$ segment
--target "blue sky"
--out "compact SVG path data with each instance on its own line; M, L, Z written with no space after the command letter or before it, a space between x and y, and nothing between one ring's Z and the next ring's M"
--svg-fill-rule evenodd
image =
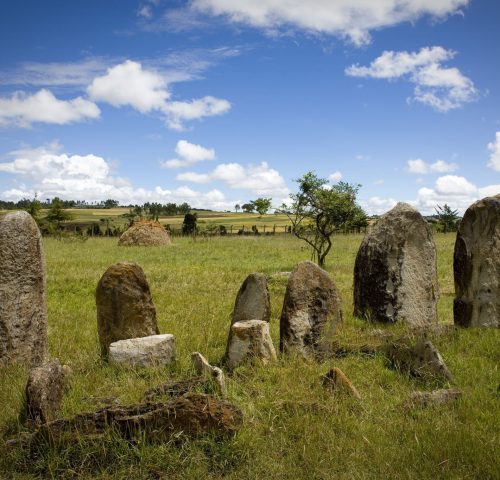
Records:
M260 196L271 197L276 207L297 187L293 181L311 169L322 177L363 184L358 197L369 213L383 213L399 201L409 201L423 213L433 213L435 205L447 203L461 211L477 199L500 192L500 4L495 0L259 0L214 0L168 1L156 0L0 1L0 199L14 200L35 195L96 201L113 198L125 203L186 201L193 206L225 210Z

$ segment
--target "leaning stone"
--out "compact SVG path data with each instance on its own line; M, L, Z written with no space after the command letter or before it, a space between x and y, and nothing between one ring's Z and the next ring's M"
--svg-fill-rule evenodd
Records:
M197 374L205 378L213 379L218 388L220 394L223 395L225 394L225 377L223 371L218 367L213 366L209 364L205 357L198 352L193 352L191 355L192 362Z
M110 344L120 340L155 335L159 334L156 318L156 310L152 300L148 283L141 267L135 263L121 262L109 267L99 281L96 292L97 318L99 338L101 347L101 354L107 358Z
M341 369L335 367L329 371L326 375L322 377L322 382L324 386L333 390L341 390L345 391L358 399L362 399L359 393L355 387L345 374L343 373Z
M429 340L419 340L415 343L408 339L401 339L388 345L385 350L387 358L393 366L399 370L418 377L431 377L442 380L452 381L453 378L438 350L433 345Z
M65 444L69 441L78 440L86 436L96 437L112 430L116 434L127 440L139 438L144 439L148 442L163 443L181 434L191 437L197 437L208 435L223 439L233 436L241 427L243 423L243 414L239 408L228 402L209 395L191 392L165 403L143 403L126 407L116 406L102 409L96 412L82 413L68 419L62 419L43 425L33 434L24 441L33 445L46 443L48 441L52 444Z
M310 353L323 349L328 336L332 336L334 328L342 321L341 299L337 289L327 272L312 262L304 261L296 265L289 278L285 295L280 322L280 351L285 352L291 349L297 349L303 356L308 357Z
M231 341L228 346L227 363L228 367L232 369L252 358L258 358L264 365L276 359L276 353L269 331L269 323L261 320L250 320L242 322L237 322L231 326Z
M24 363L30 366L35 366L41 364L47 356L47 319L46 296L46 276L44 255L41 234L33 218L26 212L20 211L6 214L0 221L0 364L17 363Z
M57 419L59 415L61 404L68 382L67 367L61 365L58 359L54 359L34 368L30 372L25 391L26 399L26 412L28 420L35 424L43 424Z
M398 203L395 207L380 218L370 232L364 237L356 257L354 273L354 315L369 320L388 322L402 321L412 325L427 325L437 321L436 303L439 296L436 263L436 250L430 227L420 213L408 204Z
M459 389L441 389L440 390L430 391L418 391L412 392L409 399L405 404L407 408L415 406L424 407L431 405L436 406L452 402L459 399L462 393Z
M144 366L167 365L175 360L175 337L171 334L156 335L122 340L112 343L109 348L109 362L114 363L127 364L135 366Z
M480 200L468 208L460 224L456 240L454 254L454 272L455 288L454 311L454 324L463 327L500 327L500 194Z

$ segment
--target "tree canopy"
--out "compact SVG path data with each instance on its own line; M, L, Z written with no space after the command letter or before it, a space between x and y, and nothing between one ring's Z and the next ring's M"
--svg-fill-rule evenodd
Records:
M281 206L280 211L288 216L292 224L292 230L295 235L309 244L312 249L312 256L322 268L325 264L326 257L331 250L332 244L331 236L337 231L357 229L367 226L368 222L366 214L356 202L357 193L361 185L341 181L331 186L328 180L319 177L314 173L310 171L296 181L299 187L298 192L290 195L290 202Z

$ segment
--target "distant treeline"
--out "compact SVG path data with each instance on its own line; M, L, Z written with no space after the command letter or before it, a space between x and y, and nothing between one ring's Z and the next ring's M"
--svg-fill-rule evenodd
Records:
M109 199L97 202L89 202L82 200L65 200L55 197L52 199L36 199L41 209L50 209L56 202L61 208L68 209L108 209L120 207L127 208L140 208L145 211L156 211L163 215L183 215L191 211L211 211L208 209L193 208L186 202L178 204L171 202L165 204L148 202L141 205L134 204L120 205L117 200ZM10 201L0 200L0 209L5 210L29 210L35 200L25 198L16 202Z

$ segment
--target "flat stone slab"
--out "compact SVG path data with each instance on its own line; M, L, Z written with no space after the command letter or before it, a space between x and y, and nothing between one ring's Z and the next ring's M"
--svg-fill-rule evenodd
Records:
M175 360L175 337L171 334L162 334L116 341L110 344L109 351L109 361L112 363L123 363L136 366L142 366L165 365L170 363Z

